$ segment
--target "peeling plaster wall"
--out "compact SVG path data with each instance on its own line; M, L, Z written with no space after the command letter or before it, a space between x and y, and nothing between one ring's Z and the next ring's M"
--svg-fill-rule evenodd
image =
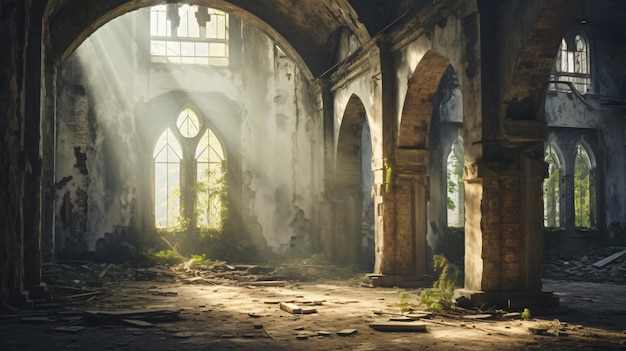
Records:
M57 115L57 157L56 176L57 182L72 176L57 193L57 247L62 250L67 243L72 242L69 251L94 250L97 240L103 237L105 233L113 233L129 226L134 212L132 204L137 183L135 167L138 161L135 140L135 126L133 110L135 95L135 79L141 78L136 74L135 53L133 41L114 40L134 32L134 15L120 17L101 29L80 46L63 68ZM65 203L64 191L69 191L70 204ZM66 206L70 207L71 216L59 215L67 213ZM85 156L75 156L77 150Z
M62 86L69 89L59 89L57 181L65 179L57 198L57 223L64 216L68 207L73 214L79 207L85 224L84 235L79 230L57 229L57 241L76 241L78 250L93 250L96 242L108 233L123 232L135 225L138 208L145 214L151 212L151 195L138 190L151 181L145 177L152 177L143 168L150 167L154 142L144 131L146 120L138 124L138 118L151 118L137 111L152 111L147 107L171 93L177 96L172 100L183 108L185 97L209 119L218 135L236 155L229 155L229 161L238 165L228 168L242 173L234 179L242 180L228 189L238 201L234 202L236 214L248 235L243 237L260 252L271 250L282 255L298 257L310 254L312 241L318 231L319 215L313 204L318 201L321 187L322 159L317 150L322 139L320 112L314 110L309 84L292 61L283 54L268 37L250 26L243 25L242 39L230 38L243 46L242 62L228 67L208 67L189 65L149 64L149 33L146 26L149 11L143 9L116 19L100 29L77 50L63 68ZM72 149L78 146L86 153L86 175L76 167ZM153 220L147 219L136 230L153 230ZM225 103L205 106L205 102L221 97ZM77 201L83 189L87 198L84 204ZM168 117L155 115L154 125ZM237 122L228 121L220 122L220 118L235 118ZM84 87L84 93L72 92L78 87ZM64 205L66 191L71 205ZM127 42L115 38L130 37Z
M313 109L313 102L309 95L309 86L294 64L264 35L254 28L245 26L242 33L245 39L241 72L242 84L239 88L244 114L242 124L242 170L248 178L244 185L249 196L244 211L250 211L248 219L257 223L247 223L250 228L259 227L268 246L277 252L290 256L301 256L310 253L312 220L317 218L313 204L319 199L321 159L315 152L321 139L321 119Z

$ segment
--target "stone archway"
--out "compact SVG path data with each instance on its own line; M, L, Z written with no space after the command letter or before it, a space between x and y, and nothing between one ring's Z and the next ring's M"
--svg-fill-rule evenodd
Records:
M407 93L402 111L395 150L386 160L386 190L384 195L385 209L385 233L382 245L384 253L380 267L383 275L390 276L387 282L379 282L384 285L394 284L422 277L427 273L427 204L429 197L429 133L435 102L434 98L441 80L451 62L435 51L428 51L417 66L409 81Z
M366 112L362 102L356 95L352 95L345 109L337 140L334 190L333 188L335 209L334 232L330 251L332 260L341 264L374 264L367 256L371 256L365 250L372 249L373 243L373 232L368 235L368 230L373 231L373 202L370 195L365 189L371 190L373 179L371 168L371 142Z

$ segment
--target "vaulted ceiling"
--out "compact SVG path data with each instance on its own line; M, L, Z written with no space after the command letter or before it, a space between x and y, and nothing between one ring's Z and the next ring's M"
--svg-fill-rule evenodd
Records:
M210 0L189 0L184 2L215 8L225 11L260 29L273 39L298 63L314 77L319 76L335 63L333 61L339 32L347 28L352 32L359 42L364 43L377 33L394 21L413 6L424 1L394 0ZM164 2L163 0L50 0L48 7L52 60L63 60L92 33L107 22L125 13Z

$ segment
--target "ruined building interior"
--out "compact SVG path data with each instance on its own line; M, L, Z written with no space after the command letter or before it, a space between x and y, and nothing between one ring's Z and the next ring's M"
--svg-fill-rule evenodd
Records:
M432 349L500 350L535 349L624 349L626 267L626 1L615 0L180 0L0 0L0 325L2 350L97 349L328 349L391 350L428 346ZM369 327L373 310L399 310L397 300L423 312L427 288L441 281L441 259L458 273L448 314L487 312L493 318L469 329L452 319L437 322L422 315L427 334L381 333ZM174 306L181 320L149 329L106 322L107 329L84 326L68 330L61 311L84 322L83 311L137 307ZM261 302L281 295L319 297L318 313L279 315L289 309ZM242 278L199 285L179 285L208 273L209 263L232 274L246 268L247 279L268 284L242 286ZM572 322L546 332L559 338L540 339L541 321L522 314L503 320L504 312L544 312L551 326L569 312ZM285 273L322 267L337 274L306 283ZM595 301L610 301L577 318L573 309ZM77 272L95 274L100 283L87 290ZM184 279L171 274L190 273L189 258L207 269ZM260 317L251 335L243 330ZM340 338L333 332L344 329L349 337ZM141 304L148 294L157 302ZM137 300L114 300L130 294ZM306 332L292 331L303 324Z

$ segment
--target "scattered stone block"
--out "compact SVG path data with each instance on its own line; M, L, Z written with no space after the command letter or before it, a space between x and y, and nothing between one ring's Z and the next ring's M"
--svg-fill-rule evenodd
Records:
M337 335L342 336L350 336L355 334L359 331L356 329L344 329L337 332Z
M280 308L284 311L294 314L300 314L302 313L302 309L297 305L292 303L281 302L280 304Z

